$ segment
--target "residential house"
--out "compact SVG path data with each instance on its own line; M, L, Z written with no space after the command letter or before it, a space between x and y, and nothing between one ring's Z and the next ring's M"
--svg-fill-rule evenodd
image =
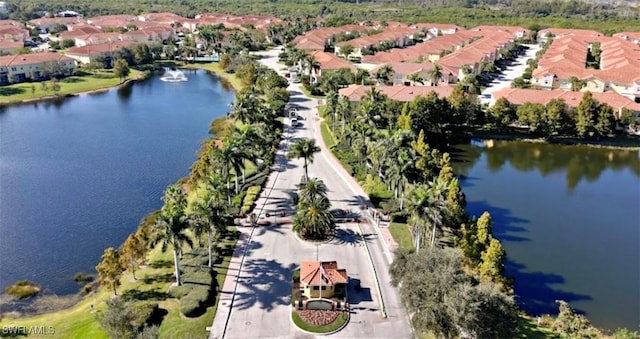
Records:
M371 52L373 47L385 45L391 48L402 48L408 45L415 37L420 32L413 28L406 27L404 28L395 28L387 29L381 33L367 36L363 36L352 40L342 42L335 44L334 51L335 54L348 58L355 58L360 59L369 52ZM354 48L353 52L348 56L342 55L341 48L346 45L350 45Z
M513 38L520 39L527 38L531 34L530 30L522 27L516 26L499 26L485 25L481 25L470 29L471 31L484 32L496 33L497 32L504 32L512 34Z
M75 60L66 56L57 53L47 52L42 53L22 54L18 55L0 56L0 84L18 83L30 80L35 81L39 81L47 79L52 75L67 76L73 74L76 66Z
M100 33L95 33L79 36L75 38L75 46L80 47L90 45L100 44L107 43L111 43L122 40L122 34L117 32L102 32Z
M24 42L20 41L6 40L0 40L0 53L1 55L14 54L19 50L24 47Z
M87 23L95 26L102 30L106 28L125 28L130 25L134 25L135 26L138 21L138 17L134 15L129 15L123 14L121 15L110 15L100 16L94 17L87 19Z
M337 261L325 261L321 262L315 261L302 261L300 267L300 287L303 294L308 298L331 298L335 296L345 296L348 282L348 278L346 269L338 269Z
M308 54L314 58L318 65L312 69L311 74L311 83L316 83L325 71L336 70L344 68L348 69L354 73L358 70L353 64L339 57L334 54L321 51L313 51Z
M592 39L594 38L598 38L605 35L597 31L582 29L575 29L553 28L541 29L543 30L538 31L537 38L538 41L545 42L548 37L552 37L556 38L568 36L580 36Z
M137 16L138 21L142 22L149 23L156 25L163 25L170 26L183 23L187 19L183 17L173 13L167 12L160 13L145 13Z
M453 70L446 66L440 65L442 76L437 84L432 84L430 77L430 73L436 64L427 62L423 63L397 62L395 63L381 64L371 70L370 73L373 74L377 73L380 69L388 65L393 69L393 77L392 79L393 85L416 86L420 85L423 86L445 86L457 83L457 70ZM415 82L410 79L412 75L418 73L419 73L422 78L422 82Z
M23 42L30 39L30 35L28 30L22 27L18 26L9 25L0 26L0 40L6 40L21 41Z
M357 85L353 84L345 88L339 90L339 95L348 97L350 102L360 102L362 98L369 92L371 88L374 88L392 100L403 102L409 102L420 96L425 96L433 92L440 97L448 97L453 92L454 86L377 86Z
M620 32L622 33L617 33L612 36L614 37L629 41L635 44L640 45L640 32Z
M75 25L68 25L68 31L60 32L57 38L51 39L61 41L68 39L72 39L74 40L79 37L97 33L102 33L102 31L96 27L91 25L83 24L79 24Z
M364 56L363 62L367 64L375 64L399 62L425 62L427 61L434 62L438 60L444 55L459 49L472 41L481 37L480 32L464 31L459 31L454 34L439 36L407 48L395 49L385 52L379 52L373 55Z
M82 18L78 17L56 17L52 18L42 18L29 20L29 25L45 33L55 26L59 24L67 26L77 24L83 23Z
M545 90L510 88L505 88L492 93L495 99L506 98L511 104L520 105L526 103L537 103L545 105L553 99L563 99L569 108L577 108L584 94L583 92L576 92L559 89ZM608 92L592 92L593 98L599 102L610 106L614 109L614 113L618 119L623 108L635 113L640 113L640 103L635 102L624 96L614 92L610 91Z
M365 31L366 30L371 29L371 27L358 25L346 25L339 27L325 27L313 30L297 37L292 42L296 48L309 51L312 50L318 50L322 51L328 48L333 43L333 39L337 34L341 33Z
M585 86L581 91L599 92L614 91L633 100L640 98L640 47L627 40L617 38L589 36L591 37L568 35L554 40L543 57L538 61L538 67L532 74L531 84L538 88L547 89L571 89L571 79L574 77L585 82ZM587 68L587 57L591 44L590 39L596 39L600 44L600 62L599 69Z
M121 37L122 40L130 40L142 43L155 42L161 42L166 41L173 37L174 38L177 36L173 28L165 26L151 26L142 29L129 31L122 34Z
M411 26L412 27L425 31L431 35L432 37L436 37L441 35L445 35L454 34L465 29L454 24L427 23L417 23Z
M99 59L108 59L112 57L113 52L125 47L129 47L136 43L133 41L124 41L118 40L111 42L101 43L85 45L80 47L72 47L66 50L66 56L76 60L82 64L86 64Z

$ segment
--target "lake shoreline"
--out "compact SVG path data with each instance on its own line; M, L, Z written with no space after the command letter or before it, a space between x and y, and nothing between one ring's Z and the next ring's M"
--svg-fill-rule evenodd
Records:
M520 141L532 143L539 143L574 146L584 146L588 147L601 148L625 150L635 150L640 151L640 137L636 137L623 135L616 135L615 137L602 140L589 140L572 137L557 137L553 138L535 137L530 136L523 133L505 132L486 130L471 129L465 132L472 138L484 140L491 140L489 139L499 140Z

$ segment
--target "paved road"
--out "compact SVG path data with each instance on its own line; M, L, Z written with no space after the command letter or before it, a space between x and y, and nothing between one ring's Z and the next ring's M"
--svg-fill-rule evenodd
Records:
M360 210L364 194L351 178L329 153L322 143L317 114L317 100L304 97L297 84L292 84L288 89L292 93L291 102L298 107L298 114L304 118L298 128L288 128L276 156L276 168L267 181L266 188L256 203L256 213L260 215L260 222L269 222L277 225L241 228L242 236L233 258L227 278L221 292L219 307L211 331L210 338L313 338L313 335L303 333L290 323L290 310L291 274L302 260L337 260L340 267L345 267L353 284L358 279L362 287L359 291L349 286L349 301L352 309L351 320L347 327L332 336L343 338L409 338L413 337L407 314L402 306L396 289L391 286L388 267L391 256L388 244L390 235L387 229L378 227L370 223L342 223L338 224L337 237L331 241L318 246L297 239L291 230L290 217L281 218L278 213L284 210L291 214L292 210L290 198L303 174L302 159L287 160L285 156L286 147L298 137L316 138L323 150L309 167L309 177L318 177L327 184L333 208L346 209L353 215L366 213ZM274 69L279 70L277 63L278 49L267 52L261 62ZM375 282L374 266L388 317L382 318L380 298ZM359 236L361 231L372 255L373 261L369 259L365 245Z
M489 85L480 95L480 102L484 104L489 104L489 106L493 106L496 100L492 95L493 92L510 87L513 80L518 77L521 77L527 67L527 60L535 58L535 53L542 48L538 45L526 45L530 48L527 49L525 54L520 56L510 65L495 79Z

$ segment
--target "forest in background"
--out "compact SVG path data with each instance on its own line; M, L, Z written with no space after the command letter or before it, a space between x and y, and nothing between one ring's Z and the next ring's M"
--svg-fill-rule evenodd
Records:
M40 17L46 12L55 13L65 10L73 10L87 17L110 14L154 12L171 12L191 18L198 14L206 12L223 12L236 15L251 14L274 15L285 19L302 18L332 18L335 23L349 23L367 20L395 20L409 23L422 22L453 23L467 28L482 24L516 25L536 29L547 27L596 29L606 34L610 34L621 31L640 31L640 8L619 4L572 0L567 1L527 0L333 0L129 0L98 1L93 0L22 0L8 3L8 19L28 20Z

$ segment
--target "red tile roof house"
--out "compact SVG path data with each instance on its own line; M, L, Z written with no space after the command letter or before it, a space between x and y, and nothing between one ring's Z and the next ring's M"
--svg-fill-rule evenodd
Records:
M339 95L348 97L350 102L360 102L361 100L371 88L374 88L392 100L403 102L409 102L420 96L425 96L434 91L439 97L448 97L453 92L454 86L377 86L355 85L351 85L347 87L339 90Z
M485 25L481 25L470 29L471 31L484 32L503 32L512 33L513 37L518 39L527 38L531 34L530 30L522 27L516 26L497 26Z
M96 33L79 36L75 38L75 46L80 47L88 45L91 45L107 43L111 43L122 40L122 34L117 32L106 32L104 33Z
M108 27L111 28L124 28L130 25L135 25L138 21L137 16L131 15L107 15L105 16L100 16L94 17L87 19L87 23L95 26L103 30Z
M17 51L24 47L24 42L22 41L4 40L0 40L0 54L4 55L17 53Z
M173 13L167 12L161 13L145 13L138 16L138 20L142 22L151 23L157 25L165 25L172 26L170 25L180 24L186 21L188 19Z
M337 261L326 261L322 262L314 261L302 261L300 267L300 284L301 292L308 298L330 298L336 295L345 296L348 282L348 278L346 269L338 269Z
M334 46L334 54L344 57L348 59L353 57L361 60L362 58L372 47L388 43L392 44L394 48L402 48L408 45L411 40L419 33L418 29L405 27L407 28L396 28L388 29L378 34L367 36L363 36L352 40L339 42ZM341 48L346 45L351 45L354 49L352 53L346 56L341 54Z
M44 18L34 19L29 21L29 25L38 29L42 31L47 32L57 24L62 24L67 26L75 24L83 23L84 21L79 17L56 17L54 18Z
M426 23L416 23L410 27L413 27L419 29L425 30L434 37L442 35L455 34L456 32L464 30L464 28L458 26L453 24Z
M0 26L0 39L4 40L25 41L31 38L28 30L22 27L6 25L4 26Z
M76 62L71 58L57 53L47 52L42 53L38 53L3 56L0 57L0 83L3 84L24 82L28 80L39 81L44 80L49 78L53 69L56 69L64 76L72 75L76 67Z
M78 37L84 36L97 33L101 33L103 31L94 26L90 25L82 24L77 25L68 25L68 31L61 32L57 38L51 38L54 40L62 41L66 39L72 39L74 40Z
M572 108L577 108L584 94L583 92L576 92L557 89L547 91L543 90L512 88L507 88L493 92L493 96L497 100L503 97L513 104L518 105L526 103L533 103L546 104L553 99L563 99L568 106ZM614 92L605 92L601 93L596 92L592 93L594 99L601 103L607 104L613 108L618 119L622 110L627 109L636 113L640 113L640 104Z
M368 55L363 57L363 62L367 64L375 64L399 62L418 62L429 61L434 62L440 59L441 55L446 51L454 51L461 48L472 40L481 37L480 32L464 31L460 31L454 34L439 36L416 45L401 49L393 49L387 52L379 52L374 55Z
M98 58L103 58L112 56L112 53L120 48L132 46L137 42L133 41L115 41L110 43L104 43L92 44L80 47L72 47L66 50L65 55L76 60L82 64L86 64L96 60Z
M425 63L397 62L393 63L381 64L370 70L370 74L375 74L386 65L390 65L393 70L393 85L416 86L431 86L435 85L431 81L429 72L433 69L435 63ZM452 69L447 66L440 65L442 76L437 85L440 86L445 86L457 83L457 70ZM423 81L416 83L409 79L411 75L418 73L422 76Z
M566 89L571 89L570 77L574 77L586 81L586 86L581 90L595 92L614 91L633 100L640 97L640 47L628 41L601 36L576 36L570 35L560 38L556 38L538 64L538 68L533 71L531 82L536 88L551 89L557 88ZM586 62L589 45L591 39L596 39L600 42L601 56L600 69L594 69L586 68Z
M314 51L308 54L313 57L318 64L317 68L312 69L311 76L311 83L317 83L321 76L324 71L337 70L343 68L349 69L349 70L354 73L358 70L353 64L333 54L321 51Z
M632 42L633 43L640 45L640 32L623 32L615 34L612 36L615 37Z
M295 38L292 42L296 48L309 51L310 50L318 50L323 51L328 48L331 44L335 35L345 32L351 32L369 30L372 27L357 25L345 25L340 27L325 27L310 31L302 35Z

